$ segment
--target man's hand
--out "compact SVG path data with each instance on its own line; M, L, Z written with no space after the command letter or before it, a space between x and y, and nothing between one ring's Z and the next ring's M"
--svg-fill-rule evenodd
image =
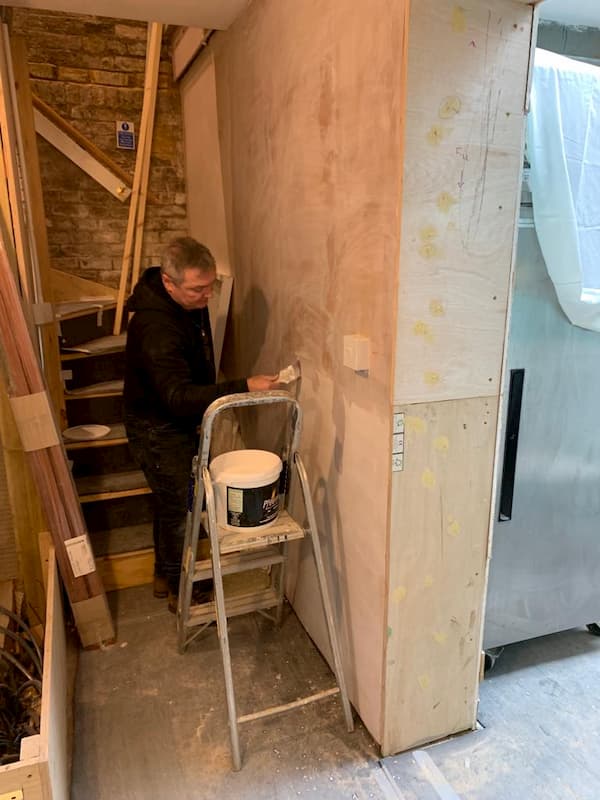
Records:
M280 385L278 381L278 374L273 375L258 375L247 378L248 391L252 392L261 391L267 391L277 389Z

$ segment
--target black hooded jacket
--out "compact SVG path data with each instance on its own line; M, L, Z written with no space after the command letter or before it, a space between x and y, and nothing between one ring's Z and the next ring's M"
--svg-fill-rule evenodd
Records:
M163 286L159 267L151 267L144 272L127 303L126 310L134 313L128 327L127 335L124 397L126 414L154 425L172 423L181 430L194 431L210 403L222 395L248 391L245 379L216 384L212 341L207 308L187 312L171 298Z

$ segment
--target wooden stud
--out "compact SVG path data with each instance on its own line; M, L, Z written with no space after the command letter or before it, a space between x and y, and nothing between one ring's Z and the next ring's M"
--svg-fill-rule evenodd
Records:
M34 110L35 131L61 153L84 171L104 188L123 202L130 196L131 191L123 180L117 176L81 146L37 109Z
M79 131L39 97L33 94L32 99L35 110L50 122L65 135L121 181L127 189L118 198L124 200L129 197L132 180L131 176L103 151ZM38 129L38 133L43 134Z
M142 227L145 208L147 185L147 174L146 159L149 159L150 153L146 143L149 137L151 141L156 98L163 26L159 23L151 23L149 30L143 104L137 155L124 252L122 264L114 327L115 336L121 332L125 300L129 279L129 270L134 253L136 232L138 234L138 210L141 197L144 210L142 216Z
M29 68L25 40L21 37L14 37L9 47L7 27L3 26L4 47L8 56L12 50L12 57L16 88L16 99L22 144L22 158L26 166L26 196L29 201L29 222L32 239L31 252L36 254L37 266L34 289L34 298L36 303L53 302L48 241L38 150L35 131L29 74ZM62 379L60 373L60 357L56 322L52 321L39 326L44 374L49 394L59 419L59 428L66 428L66 414Z
M30 302L34 301L32 279L28 266L30 257L21 187L19 158L16 146L17 138L11 91L11 80L8 69L7 53L4 43L4 26L0 26L0 133L2 140L2 149L12 224L12 231L6 251L10 253L10 238L14 242L14 247L21 290L25 299Z

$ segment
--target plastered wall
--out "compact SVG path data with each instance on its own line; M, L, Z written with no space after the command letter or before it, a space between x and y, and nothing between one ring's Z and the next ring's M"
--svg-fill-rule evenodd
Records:
M397 752L474 726L480 658L481 613L484 599L496 430L522 154L525 102L533 12L528 6L508 0L466 1L458 5L448 0L421 0L412 4L410 20L403 208L394 393L396 410L405 414L404 471L393 473L386 661L384 753Z
M256 0L228 32L214 36L206 56L214 59L227 244L235 279L232 322L226 364L231 375L276 371L298 355L304 370L300 398L306 416L302 447L307 464L330 575L352 700L375 739L382 738L381 705L384 649L394 315L399 239L401 94L402 84L403 3L389 0L307 0L289 5L273 0ZM299 554L297 585L289 590L296 611L317 645L327 652L323 620L314 573L307 553ZM343 335L359 332L372 340L371 366L368 377L358 375L342 365ZM194 226L196 196L208 189L220 203L218 184L202 182L188 159L188 188L192 230ZM196 95L188 83L183 92L185 130L199 131L201 109L185 99Z

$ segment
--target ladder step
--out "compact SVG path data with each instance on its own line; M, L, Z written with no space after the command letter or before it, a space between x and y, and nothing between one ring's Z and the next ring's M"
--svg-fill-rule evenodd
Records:
M279 604L279 598L277 593L272 587L255 592L225 599L226 613L227 617L237 616L259 610L271 608ZM188 621L184 623L186 628L202 625L216 620L216 608L214 602L190 606Z
M222 555L233 552L259 548L305 537L305 530L284 510L280 514L276 522L261 529L248 531L243 529L233 530L219 526L219 533L220 551Z
M276 715L295 709L340 693L339 687L334 687L329 689L301 698L286 704L275 706L250 714L241 716L237 718L237 723L243 723L253 721L259 719Z
M279 552L278 548L274 546L263 549L246 553L236 553L221 557L221 570L223 575L231 574L270 566L276 564L282 564L285 560L285 556ZM204 559L195 562L193 581L211 578L213 574L211 559Z

